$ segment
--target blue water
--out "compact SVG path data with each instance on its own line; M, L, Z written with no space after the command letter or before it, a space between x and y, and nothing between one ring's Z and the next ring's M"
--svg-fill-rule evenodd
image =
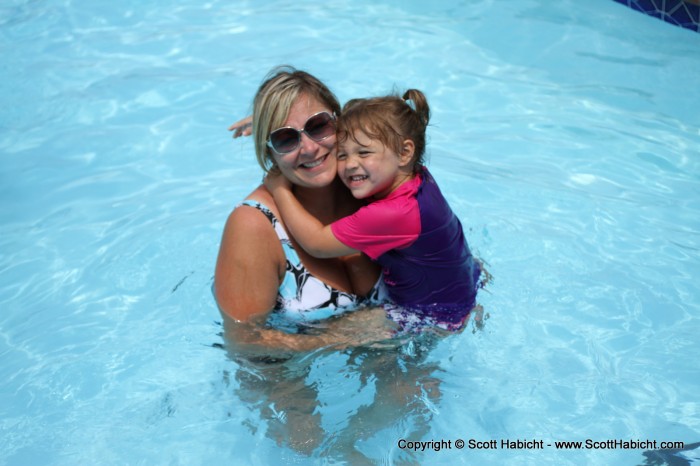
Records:
M611 0L424 2L238 2L91 2L6 0L0 10L0 464L559 464L645 464L647 448L559 450L553 442L610 439L700 442L700 260L700 35L639 14ZM269 68L287 62L317 74L344 100L413 86L426 92L435 116L429 130L428 165L465 226L472 249L487 262L494 279L479 296L485 320L458 335L432 342L417 340L395 350L330 350L298 355L282 364L254 364L225 349L224 329L210 290L221 231L228 212L261 180L250 140L232 140L225 127L249 112L252 95ZM414 452L398 447L400 441L451 440L452 448ZM544 449L502 449L503 439L543 440ZM496 449L455 449L456 439L500 442ZM674 455L696 458L700 453L694 449Z

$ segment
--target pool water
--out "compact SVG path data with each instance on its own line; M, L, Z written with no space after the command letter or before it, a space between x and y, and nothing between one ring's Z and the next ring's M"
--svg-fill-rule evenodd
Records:
M0 130L0 464L560 464L698 464L700 433L700 266L700 35L639 14L612 0L425 2L223 2L90 2L9 0L0 5L1 99ZM232 207L261 181L250 139L232 140L226 126L250 111L251 98L267 71L285 62L310 71L328 84L342 100L414 87L425 91L433 111L427 163L466 230L471 248L487 263L494 280L477 297L485 313L462 333L444 338L419 338L396 349L358 348L248 359L232 350L211 292L214 265L223 224ZM660 451L652 446L603 448L608 440L685 442L683 451ZM503 440L542 441L543 448L503 448ZM562 449L554 441L597 441L596 448ZM408 442L422 442L427 449L413 452Z

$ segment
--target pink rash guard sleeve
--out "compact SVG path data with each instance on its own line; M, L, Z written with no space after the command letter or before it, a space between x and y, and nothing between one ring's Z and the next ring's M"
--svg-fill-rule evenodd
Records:
M421 182L420 176L416 176L411 180L405 182L385 198L373 202L359 209L355 214L341 219L331 224L331 229L336 238L345 245L363 252L375 260L383 254L393 249L400 249L410 246L419 236L421 232L421 223L419 206L416 198L416 194Z

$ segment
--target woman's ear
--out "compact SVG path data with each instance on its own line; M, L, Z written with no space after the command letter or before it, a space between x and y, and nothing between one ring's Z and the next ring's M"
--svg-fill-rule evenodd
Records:
M405 166L411 163L413 160L415 152L415 143L411 139L407 139L402 142L401 149L401 153L399 154L400 162L400 166Z

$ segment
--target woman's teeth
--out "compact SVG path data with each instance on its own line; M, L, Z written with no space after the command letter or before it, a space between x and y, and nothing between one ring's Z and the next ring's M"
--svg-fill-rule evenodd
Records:
M304 163L300 165L303 168L313 168L319 165L324 161L326 157L325 156L310 162Z

